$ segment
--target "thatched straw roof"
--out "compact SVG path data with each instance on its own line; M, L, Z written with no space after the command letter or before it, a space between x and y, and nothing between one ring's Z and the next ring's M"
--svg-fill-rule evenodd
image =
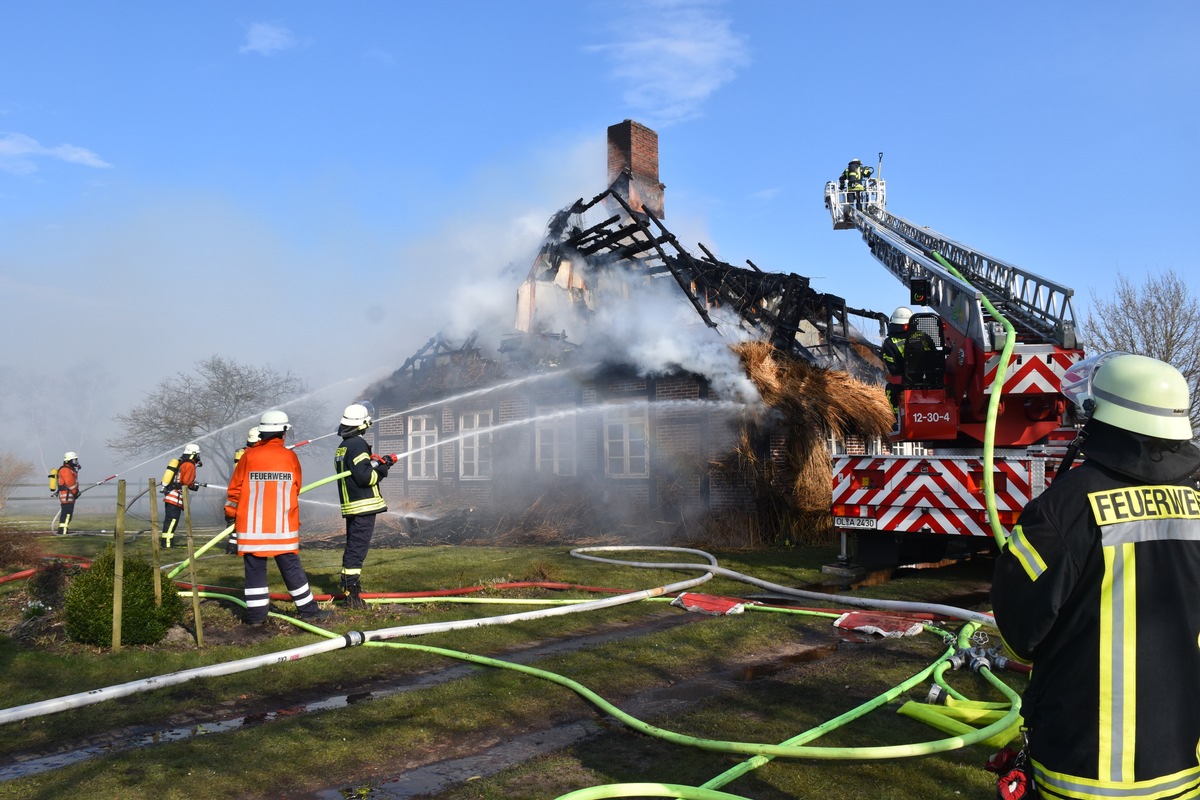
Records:
M868 440L885 434L892 426L894 418L882 387L865 384L844 372L817 367L777 349L765 341L752 341L736 344L733 348L766 404L777 413L785 434L789 465L796 473L792 489L793 501L798 509L804 511L828 510L831 500L832 471L825 440L830 430L842 439L856 435Z
M763 341L747 341L733 346L749 377L754 382L766 404L779 412L790 428L813 431L820 438L827 429L842 437L857 435L867 439L886 434L892 426L894 418L882 387L866 384L841 371L821 368L794 357Z

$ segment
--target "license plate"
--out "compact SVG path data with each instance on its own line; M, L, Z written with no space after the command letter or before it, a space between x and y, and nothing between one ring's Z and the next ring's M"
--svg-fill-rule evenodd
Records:
M873 518L859 517L834 517L834 527L843 528L876 529L877 525L877 520Z

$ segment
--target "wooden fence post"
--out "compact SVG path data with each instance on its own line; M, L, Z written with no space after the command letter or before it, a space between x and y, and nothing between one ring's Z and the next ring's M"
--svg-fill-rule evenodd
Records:
M114 534L114 578L113 601L112 638L112 648L114 652L120 651L121 645L123 598L123 587L124 573L123 568L126 488L126 483L124 479L117 482L117 512Z
M195 627L196 639L198 648L203 648L203 636L200 606L200 595L197 582L195 563L195 552L192 521L190 510L189 490L186 486L182 488L183 509L185 524L190 581L192 590L192 605Z
M157 482L154 478L149 478L149 497L150 511L149 515L153 572L153 581L156 607L161 607L162 599L162 587L160 563L159 537L157 515L157 494L156 490Z

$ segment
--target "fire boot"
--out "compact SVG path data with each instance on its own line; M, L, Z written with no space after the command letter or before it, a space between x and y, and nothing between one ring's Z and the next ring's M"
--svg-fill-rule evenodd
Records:
M351 576L343 575L340 582L341 588L344 595L343 604L346 608L360 609L368 607L366 603L361 596L361 588L359 576L355 575Z

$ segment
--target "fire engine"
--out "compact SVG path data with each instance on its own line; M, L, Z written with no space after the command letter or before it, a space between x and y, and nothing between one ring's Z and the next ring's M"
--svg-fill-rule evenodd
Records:
M847 534L856 533L861 565L902 563L940 558L953 543L961 550L980 551L1010 533L1023 506L1046 488L1075 430L1069 405L1058 389L1063 372L1084 356L1076 341L1072 289L978 251L886 211L886 182L876 177L866 181L861 192L849 192L835 180L825 185L825 203L836 230L859 230L871 254L907 288L914 313L908 324L903 373L896 389L897 425L889 436L893 455L835 455L833 467L833 523L842 536L841 562L848 562ZM989 493L996 513L989 512Z

